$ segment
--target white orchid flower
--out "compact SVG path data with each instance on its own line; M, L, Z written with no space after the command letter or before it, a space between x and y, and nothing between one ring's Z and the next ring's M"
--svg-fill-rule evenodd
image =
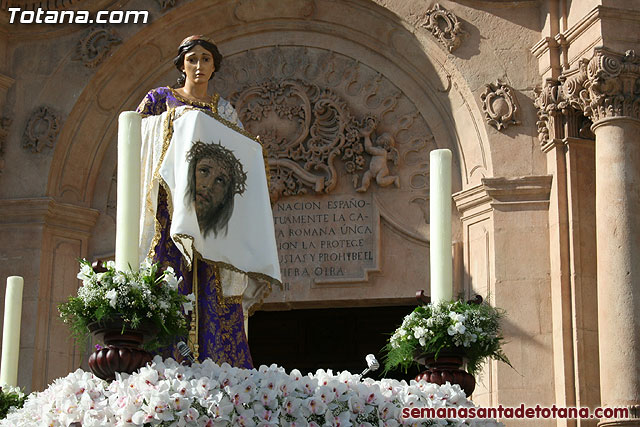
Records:
M252 427L256 425L255 421L253 419L255 414L252 409L240 409L237 414L234 415L232 419L232 425L244 426L248 427Z
M311 397L306 400L303 404L306 410L307 410L312 414L320 414L324 413L328 409L326 404L324 404L319 398Z
M105 298L109 300L109 303L111 307L116 308L117 298L117 293L115 289L111 289L105 294Z
M165 269L164 276L164 280L168 285L171 289L178 289L178 284L182 281L182 277L178 280L172 268L168 267L166 271Z
M87 282L91 280L91 279L95 274L94 270L93 269L90 265L82 263L80 271L77 275L77 278L83 281L83 282Z
M466 318L463 314L461 314L454 312L450 312L449 315L449 317L457 323L463 322L467 319Z
M458 334L462 335L466 332L466 327L461 323L457 323L449 327L447 331L449 333L448 334L452 336Z

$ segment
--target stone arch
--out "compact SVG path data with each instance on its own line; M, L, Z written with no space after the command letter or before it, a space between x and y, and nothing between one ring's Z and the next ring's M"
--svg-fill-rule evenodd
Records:
M366 0L341 3L339 8L334 2L319 0L277 2L269 0L259 0L235 2L228 0L208 4L204 7L190 3L177 8L143 29L125 42L100 68L86 87L66 120L57 143L49 176L47 194L63 202L86 206L91 206L104 161L115 139L118 111L133 109L148 89L157 85L170 83L174 72L172 63L177 35L190 34L195 28L214 38L226 56L230 57L257 48L282 45L308 46L317 49L327 49L352 58L390 78L393 83L412 103L431 131L435 146L454 149L460 182L453 184L456 191L478 183L482 176L491 176L490 148L479 108L463 78L447 59L447 55L427 31L412 28L392 12Z
M362 76L375 79L379 73L383 87L390 91L381 100L399 91L404 105L398 121L414 110L415 132L428 131L433 138L412 147L408 137L400 154L413 157L416 186L404 192L405 201L425 202L421 207L386 209L393 201L379 205L374 226L381 229L371 247L379 251L383 237L398 249L394 260L417 259L415 263L388 262L384 269L374 262L360 275L341 287L330 284L306 287L304 299L329 304L338 301L359 302L363 291L377 287L385 292L377 296L379 300L396 301L414 293L416 280L426 284L427 266L418 259L426 259L428 232L426 213L428 148L451 148L454 152L454 192L478 185L481 178L492 175L491 152L482 114L464 77L453 65L448 53L426 30L413 27L391 11L370 0L331 1L327 0L221 0L205 3L191 2L181 5L129 37L99 67L80 95L66 119L55 146L47 183L47 195L64 207L61 217L67 216L66 210L102 211L92 232L82 236L89 244L71 258L113 254L113 186L116 152L117 116L120 111L132 110L150 88L173 83L177 73L172 63L177 39L199 31L215 39L228 61L227 71L233 71L249 53L273 52L279 47L286 55L300 48L307 48L314 59L323 52L344 62L360 64ZM57 365L57 359L47 356L48 346L39 343L40 355L34 361L34 388L39 389L47 383L46 368ZM311 82L330 89L348 104L354 116L360 121L368 111L353 106L344 84ZM37 332L40 342L54 331L61 332L64 325L55 324L52 314L44 314ZM235 88L221 85L227 81L223 64L219 90L227 96L253 82L247 81ZM50 81L63 81L70 55L60 66ZM41 286L46 289L50 279L45 270ZM394 119L383 125L391 130ZM63 357L75 357L70 349ZM409 230L406 223L420 224Z

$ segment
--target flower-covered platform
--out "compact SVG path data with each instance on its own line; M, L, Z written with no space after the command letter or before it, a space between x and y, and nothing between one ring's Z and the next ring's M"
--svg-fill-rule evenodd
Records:
M84 427L97 426L132 426L155 425L179 426L359 426L438 425L455 425L491 426L502 425L492 420L419 420L402 418L402 407L474 407L459 387L447 384L440 386L423 382L407 382L388 379L377 381L346 372L335 374L329 371L318 370L315 374L303 375L296 369L287 374L284 369L273 365L250 370L218 365L209 360L189 366L180 365L172 359L156 357L153 362L132 375L121 374L110 384L81 369L54 381L45 391L29 395L23 408L12 412L0 424L4 426L67 426L77 422Z

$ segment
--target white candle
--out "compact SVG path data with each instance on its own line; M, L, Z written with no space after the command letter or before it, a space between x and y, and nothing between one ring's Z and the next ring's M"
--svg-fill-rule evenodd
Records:
M20 337L23 285L23 278L19 276L11 276L7 278L7 283L5 297L5 305L3 331L2 346L2 352L0 364L0 385L4 385L17 386Z
M451 175L452 153L447 149L431 150L430 157L430 281L430 296L433 303L452 300L453 295L452 270L451 227Z
M120 113L118 127L117 202L115 259L116 269L121 270L138 270L139 262L138 253L140 202L140 179L141 121L142 117L137 113L129 111Z

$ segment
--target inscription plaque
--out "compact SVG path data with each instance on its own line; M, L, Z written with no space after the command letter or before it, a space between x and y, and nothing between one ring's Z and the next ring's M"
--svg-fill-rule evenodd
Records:
M358 195L329 195L322 197L303 197L289 198L276 202L273 207L274 223L284 290L295 289L297 284L345 283L367 281L367 272L377 268L379 225L379 216L370 194Z

